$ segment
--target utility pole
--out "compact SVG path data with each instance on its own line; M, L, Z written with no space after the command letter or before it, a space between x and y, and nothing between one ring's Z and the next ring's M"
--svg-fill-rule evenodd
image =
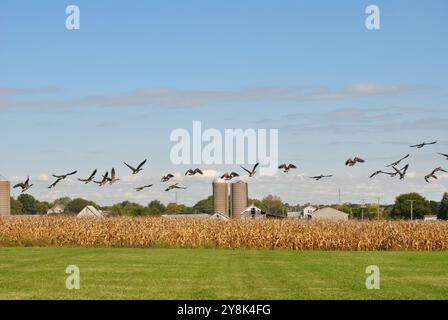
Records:
M178 204L178 195L176 190L175 193L175 204Z
M411 203L411 208L410 212L411 216L411 220L413 220L413 205L416 200L415 199L413 200L406 200Z
M363 221L364 218L364 213L365 203L365 199L361 199L362 203L361 208L361 217Z
M338 191L339 197L339 205L341 205L341 190L339 187Z

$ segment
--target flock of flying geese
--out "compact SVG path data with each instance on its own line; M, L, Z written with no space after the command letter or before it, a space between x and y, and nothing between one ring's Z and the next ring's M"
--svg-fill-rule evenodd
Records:
M405 178L409 165L407 164L401 168L396 168L402 161L410 157L410 154L407 155L385 167L393 168L394 172L390 172L379 170L370 175L370 178L383 174L393 177L399 176L400 181ZM108 171L103 175L101 180L94 180L97 173L96 168L87 179L79 179L77 180L86 184L93 182L101 187L107 184L111 185L120 180L116 174L115 168L112 168L110 176ZM47 188L52 189L59 183L68 177L77 173L77 170L69 173L61 175L52 175L56 180ZM428 184L431 179L438 179L435 173L442 172L448 173L448 172L441 167L437 167L430 173L423 178ZM22 193L34 186L30 182L29 176L25 181L14 185L13 188L21 188ZM131 166L125 162L124 163L131 171L133 175L137 174L142 171L147 159L146 159L136 167ZM359 163L363 163L366 161L359 157L356 157L348 159L345 163L346 166L352 167ZM287 174L291 169L295 169L298 167L291 163L288 164L284 163L277 167ZM220 178L224 180L230 180L241 175L235 172L225 172ZM251 170L241 166L240 167L251 177L255 176L259 163L256 163ZM186 170L185 176L193 176L197 174L201 175L204 173L198 168ZM181 187L177 182L168 186L164 191L169 191L175 189L187 189L187 187ZM432 145L437 143L437 141L428 143L424 142L409 147L420 149L428 145ZM315 176L311 176L308 178L318 181L324 178L329 178L334 175L321 175ZM161 182L166 182L175 177L173 174L169 173L161 177ZM153 183L135 188L137 192L153 186ZM448 154L438 153L443 156L448 160Z

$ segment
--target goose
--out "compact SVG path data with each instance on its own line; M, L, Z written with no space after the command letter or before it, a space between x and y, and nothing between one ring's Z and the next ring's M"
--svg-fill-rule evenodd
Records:
M14 189L20 187L22 189L21 193L23 193L33 186L33 184L29 184L30 180L29 176L28 176L26 181L24 182L19 183L13 186Z
M404 166L401 170L397 169L394 165L393 168L400 177L399 179L401 180L404 179L408 169L409 168L409 164L406 164L408 165Z
M440 172L444 172L447 173L448 171L445 170L441 167L437 167L437 168L433 170L430 174L426 175L424 178L427 183L429 183L429 179L431 178L435 179L439 179L438 178L435 174L440 171Z
M279 169L283 169L284 174L285 173L288 173L290 169L295 169L297 168L296 165L292 164L288 164L284 163L285 164L281 164L278 168Z
M111 178L110 176L109 181L110 185L112 185L116 182L120 180L121 179L117 178L116 173L114 168L112 168L111 173Z
M67 174L61 175L55 175L53 174L52 176L58 179L62 180L67 178L68 176L73 175L77 173L77 171L73 171L73 172Z
M230 180L235 177L237 177L240 175L234 172L230 172L232 173L225 173L219 178L226 180Z
M249 177L253 177L256 173L256 168L258 167L259 163L256 163L252 169L253 170L249 170L242 166L240 166L242 169L246 171L249 175Z
M97 169L95 169L90 176L86 179L78 179L78 181L84 182L86 184L91 183L94 178L97 172Z
M351 167L355 165L355 164L359 162L359 163L363 163L366 161L359 157L354 157L353 159L349 158L345 163L346 166L350 166Z
M134 168L134 167L130 165L125 162L124 163L132 172L132 174L136 174L143 170L143 166L147 161L147 159L146 159L138 165L137 168Z
M409 157L410 155L411 154L407 154L407 155L396 161L386 166L386 167L390 167L397 166L399 164L400 164L401 161Z
M170 179L174 177L174 175L170 173L164 176L162 176L161 181L162 182L166 182L170 180Z
M409 146L412 147L414 147L418 149L420 149L424 147L424 146L436 144L438 142L436 141L428 143L424 142L419 144Z
M166 187L165 191L169 191L173 189L187 189L187 187L182 187L178 186L178 183L174 183L176 184L170 185L167 189Z
M109 172L106 172L105 175L101 176L103 177L103 179L99 181L94 181L96 180L92 181L100 186L103 186L104 185L111 180L110 179L109 176L108 178Z
M48 188L48 189L52 189L53 188L61 181L67 178L68 176L73 175L77 173L77 171L74 171L69 173L61 175L52 175L52 176L58 179L52 183Z
M203 174L203 172L198 168L194 169L189 169L185 174L185 175L194 176L196 174L204 175Z
M145 189L145 188L149 188L153 186L153 184L149 184L151 185L147 185L135 188L136 191L139 192Z
M322 178L326 178L334 176L332 175L324 175L322 174L318 176L313 176L308 178L315 179L317 181L321 180Z
M369 178L372 178L379 174L386 174L390 176L395 176L397 173L396 172L392 173L387 172L380 170L379 170L375 172L371 175L370 176Z

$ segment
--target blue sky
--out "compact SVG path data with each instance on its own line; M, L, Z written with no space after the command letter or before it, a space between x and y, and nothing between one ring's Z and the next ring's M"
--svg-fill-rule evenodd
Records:
M91 198L103 204L129 200L145 203L156 198L166 202L173 200L173 194L163 193L161 184L144 194L132 192L132 187L148 182L156 182L164 172L185 172L185 167L170 164L170 132L178 127L191 130L192 120L201 120L204 128L278 128L280 137L280 162L297 162L300 168L287 176L261 177L254 179L250 186L250 196L261 197L273 192L290 203L335 202L338 187L342 189L343 200L356 202L381 196L384 202L390 202L400 192L417 191L432 199L439 200L446 189L448 177L444 176L428 186L421 177L436 167L447 163L436 152L448 153L447 119L448 79L446 15L448 4L443 1L228 1L17 1L0 2L0 148L0 173L15 182L30 174L37 183L29 192L39 198L51 200L62 195ZM81 175L88 175L92 169L109 170L114 165L124 180L115 187L100 190L95 186L79 186L74 180L49 192L45 175L78 169ZM210 177L177 180L190 187L179 195L179 201L191 204L211 193L210 181L214 172L223 172L233 168L225 166L207 166ZM369 174L409 152L412 156L409 180L399 182L382 176L374 181L366 179ZM378 5L381 11L381 30L369 31L364 27L365 9L368 4ZM81 30L65 30L65 6L77 4L81 12ZM131 178L121 161L136 163L149 157L149 164L141 176ZM329 172L336 175L331 181L315 184L304 176ZM343 164L346 159L356 155L366 158L366 165L348 169ZM407 145L437 139L439 144L417 152Z

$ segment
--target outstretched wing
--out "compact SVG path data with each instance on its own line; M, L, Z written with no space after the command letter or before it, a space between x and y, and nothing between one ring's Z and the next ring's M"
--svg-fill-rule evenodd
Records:
M357 157L356 158L355 156L354 161L361 163L364 163L366 161L364 159Z
M242 166L240 166L241 168L249 174L251 174L251 171L250 171L244 167Z
M137 170L141 169L141 168L147 161L147 159L145 159L142 163L141 162L137 168Z
M288 166L286 164L282 164L277 168L280 169L284 169Z
M289 164L290 165L287 167L292 168L294 169L297 168L294 164Z
M252 171L253 172L255 172L256 169L259 165L259 163L256 163L253 168Z
M194 171L194 173L198 173L202 175L203 175L202 169L201 171L199 168L196 168Z
M408 164L401 169L402 170L402 174L405 175L409 167L409 164Z
M136 171L136 169L130 165L125 162L124 163L130 170L135 171Z
M92 180L96 174L97 173L97 169L95 169L87 180Z

